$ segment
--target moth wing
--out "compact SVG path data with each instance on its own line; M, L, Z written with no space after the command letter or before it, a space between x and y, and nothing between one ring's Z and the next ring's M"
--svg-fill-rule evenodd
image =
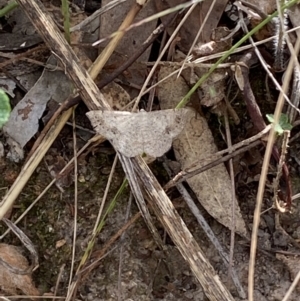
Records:
M144 138L144 152L149 155L153 157L160 157L166 153L171 147L172 143L172 139L170 136L162 135L161 132L156 132L156 137L154 141L153 139L153 135L152 137Z
M133 132L133 128L129 126L126 126L126 131L124 131L124 134L121 134L117 137L110 139L109 140L118 151L127 157L134 157L143 153L143 140L142 142L141 137L138 133L134 134L131 134L135 132Z
M119 126L117 126L121 123L126 123L127 115L128 117L129 112L122 112L108 111L94 110L96 111L91 111L87 113L86 114L88 118L89 118L94 129L97 133L107 138L107 139L111 139L121 134L119 130L119 128L124 128Z
M138 141L139 135L134 135L134 142L132 139L133 135L131 133L136 131L137 126L135 122L133 116L137 115L129 112L107 111L91 111L86 114L90 120L93 127L97 133L105 137L112 143L116 150L120 151L123 154L128 157L132 157L137 155L143 152L142 141Z
M188 109L170 109L168 110L156 111L148 113L147 123L145 123L145 127L142 132L143 136L144 146L144 152L154 157L159 157L168 151L171 147L173 138L179 135L179 134L183 129L187 121L187 115Z
M165 119L167 122L165 125L164 132L165 134L170 136L172 139L178 136L184 128L188 118L188 115L189 109L172 109L170 110L166 110L167 115L166 113Z

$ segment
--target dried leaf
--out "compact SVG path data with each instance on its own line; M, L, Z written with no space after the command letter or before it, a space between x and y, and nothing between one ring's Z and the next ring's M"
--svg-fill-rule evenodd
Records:
M203 207L218 221L226 227L231 228L232 220L232 210L231 181L224 165L219 165L213 168L195 176L187 180L188 184L192 189ZM205 119L193 110L189 110L189 117L186 126L180 135L174 140L173 145L176 158L181 164L181 168L184 170L195 162L204 160L208 157L217 152L217 148L214 143L213 137ZM158 94L160 101L161 108L166 109L176 106L179 101L186 93L189 89L184 80L176 79L176 75L159 85ZM247 230L236 200L235 206L236 232L243 236L247 236ZM167 67L162 67L160 71L158 80L160 80L172 71ZM176 94L178 98L170 97L171 93ZM174 92L174 89L177 89L178 93Z
M1 264L0 265L0 285L1 289L7 293L12 295L17 294L17 289L21 290L25 295L32 296L36 296L41 295L37 289L34 285L30 274L22 275L14 273L10 270ZM14 268L21 270L25 270L29 267L27 259L22 255L17 247L10 245L1 243L0 246L0 258L8 264Z
M72 86L69 80L63 71L50 71L44 70L44 71L40 78L32 88L14 108L11 113L9 120L3 128L4 133L22 148L26 145L26 144L37 132L39 125L39 120L42 116L46 107L47 103L51 98L61 103L72 91ZM56 64L56 62L53 58L48 60L53 64ZM19 159L16 156L16 160L22 159L22 155Z
M111 82L102 89L101 90L106 100L114 110L128 110L132 108L132 105L129 105L131 99L128 93L118 84L114 82Z

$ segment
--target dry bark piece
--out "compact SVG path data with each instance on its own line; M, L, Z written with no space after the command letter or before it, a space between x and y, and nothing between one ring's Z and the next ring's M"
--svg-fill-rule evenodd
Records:
M201 26L204 19L208 13L211 5L212 1L203 1L196 6L183 25L179 31L179 36L181 39L178 44L179 49L186 54L188 52ZM205 23L202 31L197 41L198 45L202 45L203 44L211 41L211 33L217 26L228 1L229 0L218 0L214 5L210 13L209 17ZM184 0L168 0L164 1L158 0L154 1L157 11L162 11L169 8L187 2ZM176 25L172 28L167 28L169 35L171 35L175 29ZM177 24L179 23L179 19L183 17L184 14L180 14L178 17ZM161 17L162 21L164 21L166 17Z
M149 36L155 28L157 20L153 20L153 21L143 24L128 31L122 39L122 42L117 46L116 51L121 53L124 55L131 56L136 50ZM100 37L104 38L109 36L116 31L117 31L131 7L136 1L134 0L130 0L122 3L101 15ZM147 5L140 11L138 15L135 19L135 22L138 22L154 14L154 9L152 1L148 1ZM151 48L148 48L145 52L139 59L141 61L147 61L150 54ZM111 2L111 0L102 1L102 7Z
M8 294L14 295L17 294L17 289L21 290L25 295L32 296L36 296L41 295L37 289L34 285L30 274L22 275L14 273L10 270L1 264L0 265L0 288ZM26 270L29 266L27 259L21 254L19 248L14 246L2 243L0 246L0 255L1 259L14 268L21 270Z

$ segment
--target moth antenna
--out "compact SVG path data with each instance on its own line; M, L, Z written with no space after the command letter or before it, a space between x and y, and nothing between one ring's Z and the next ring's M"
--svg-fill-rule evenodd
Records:
M274 17L273 21L275 25L275 35L277 37L273 40L275 60L274 65L274 69L280 71L284 70L284 52L286 45L286 41L284 35L285 32L288 28L288 15L285 11L283 14L283 21L282 23L279 17ZM285 0L282 0L283 4L285 3Z

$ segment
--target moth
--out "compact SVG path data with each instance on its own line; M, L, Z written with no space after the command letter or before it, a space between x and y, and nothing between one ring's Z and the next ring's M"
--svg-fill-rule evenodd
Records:
M133 157L145 153L153 157L160 157L170 149L174 138L180 134L184 127L187 121L188 109L170 109L168 110L164 110L148 112L142 111L134 113L123 111L100 111L102 110L91 111L86 114L90 121L95 131L109 140L116 150L127 157Z

